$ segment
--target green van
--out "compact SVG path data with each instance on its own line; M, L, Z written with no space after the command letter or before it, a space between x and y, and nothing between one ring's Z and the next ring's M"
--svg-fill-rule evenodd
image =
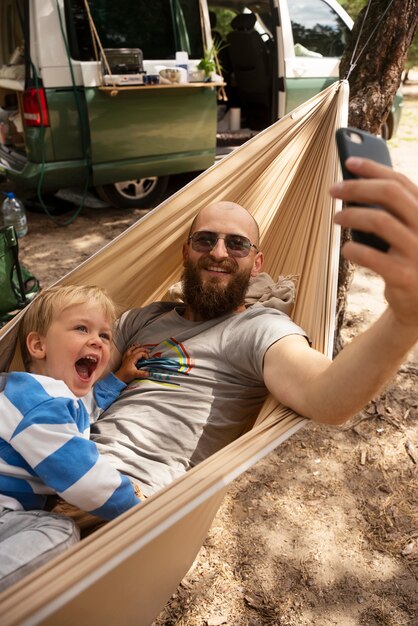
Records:
M151 207L159 202L171 174L200 171L338 78L338 65L352 21L336 0L134 0L0 0L0 165L17 188L28 194L54 192L65 187L95 187L102 198L117 207ZM215 48L222 69L202 76L198 64ZM399 107L388 121L388 135L396 129Z
M176 51L187 52L191 68L203 57L206 42L210 36L209 17L199 0L120 0L116 3L111 0L9 0L0 0L0 104L1 124L0 163L11 180L22 190L47 192L66 187L93 185L105 199L118 207L149 206L158 202L170 174L206 169L214 162L216 145L217 93L216 83L196 82L179 83L176 72L172 83L156 84L161 67L176 69ZM108 74L108 66L114 58L114 52L120 53L118 67Z

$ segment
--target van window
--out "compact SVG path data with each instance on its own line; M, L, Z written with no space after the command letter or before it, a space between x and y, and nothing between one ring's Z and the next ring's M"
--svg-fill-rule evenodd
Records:
M174 59L176 51L186 50L191 58L201 58L203 54L203 38L201 25L199 0L137 0L133 2L129 0L89 0L90 11L103 48L138 48L142 50L144 59ZM66 16L70 50L72 58L86 61L95 60L91 32L83 0L66 0Z
M23 25L25 12L24 10L25 6L23 0L3 0L0 3L0 24L1 28L0 43L0 66L5 65L15 65L18 61L18 52L17 47L23 54L23 46L24 38L22 29Z
M324 0L293 0L288 6L291 22L296 55L311 56L312 52L314 56L333 57L340 57L344 50L349 29L333 9Z
M218 34L222 40L226 40L228 34L233 30L231 23L234 17L240 13L255 13L257 21L254 27L262 36L265 41L272 37L275 30L274 17L274 9L271 0L259 0L255 3L249 3L249 6L243 6L243 2L227 0L224 3L223 0L208 0L209 13L211 21L212 36Z

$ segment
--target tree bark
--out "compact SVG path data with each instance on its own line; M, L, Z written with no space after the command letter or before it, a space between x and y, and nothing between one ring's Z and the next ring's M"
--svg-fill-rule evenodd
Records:
M340 65L340 78L348 77L350 88L349 114L348 125L376 134L380 133L390 111L393 99L400 85L408 49L413 39L418 24L418 0L377 0L373 0L367 10L367 6L361 11L355 23ZM343 324L347 298L347 290L351 281L353 269L341 256L340 262L336 317L336 330L334 352L338 352L342 346L340 332ZM351 237L348 232L342 232L342 243ZM352 67L353 52L354 50L354 63Z
M349 77L350 95L349 125L378 134L389 113L393 99L400 84L408 50L414 36L418 19L418 0L393 0L381 22L379 21L388 5L390 0L373 0L367 13L367 6L361 11L352 31L349 43L341 60L340 67L340 77L344 77L350 69L352 55L355 43L360 33L355 57L363 50ZM361 35L360 31L366 11L367 15Z

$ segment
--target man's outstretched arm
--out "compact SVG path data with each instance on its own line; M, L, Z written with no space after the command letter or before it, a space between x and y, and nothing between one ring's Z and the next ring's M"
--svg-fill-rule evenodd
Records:
M376 233L390 244L389 252L384 253L354 242L348 242L343 249L344 256L351 261L369 268L382 276L385 281L385 294L388 304L386 311L368 330L358 336L343 349L333 362L310 348L302 338L295 336L286 337L272 346L265 355L264 374L267 387L280 401L300 413L315 420L327 423L341 423L362 409L395 373L409 351L418 339L418 189L410 180L388 168L364 159L349 159L346 166L363 179L346 181L333 186L331 194L348 202L380 205L388 211L354 207L345 209L334 218L341 226Z

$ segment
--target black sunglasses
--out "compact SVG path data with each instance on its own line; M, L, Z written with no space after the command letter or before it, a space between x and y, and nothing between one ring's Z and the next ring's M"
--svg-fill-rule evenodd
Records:
M234 234L221 235L217 233L208 231L197 231L188 237L188 241L191 241L193 250L197 252L209 252L216 246L218 239L223 239L226 248L229 254L234 257L245 257L249 254L251 247L255 247L256 252L258 252L258 247L254 244L245 236Z

